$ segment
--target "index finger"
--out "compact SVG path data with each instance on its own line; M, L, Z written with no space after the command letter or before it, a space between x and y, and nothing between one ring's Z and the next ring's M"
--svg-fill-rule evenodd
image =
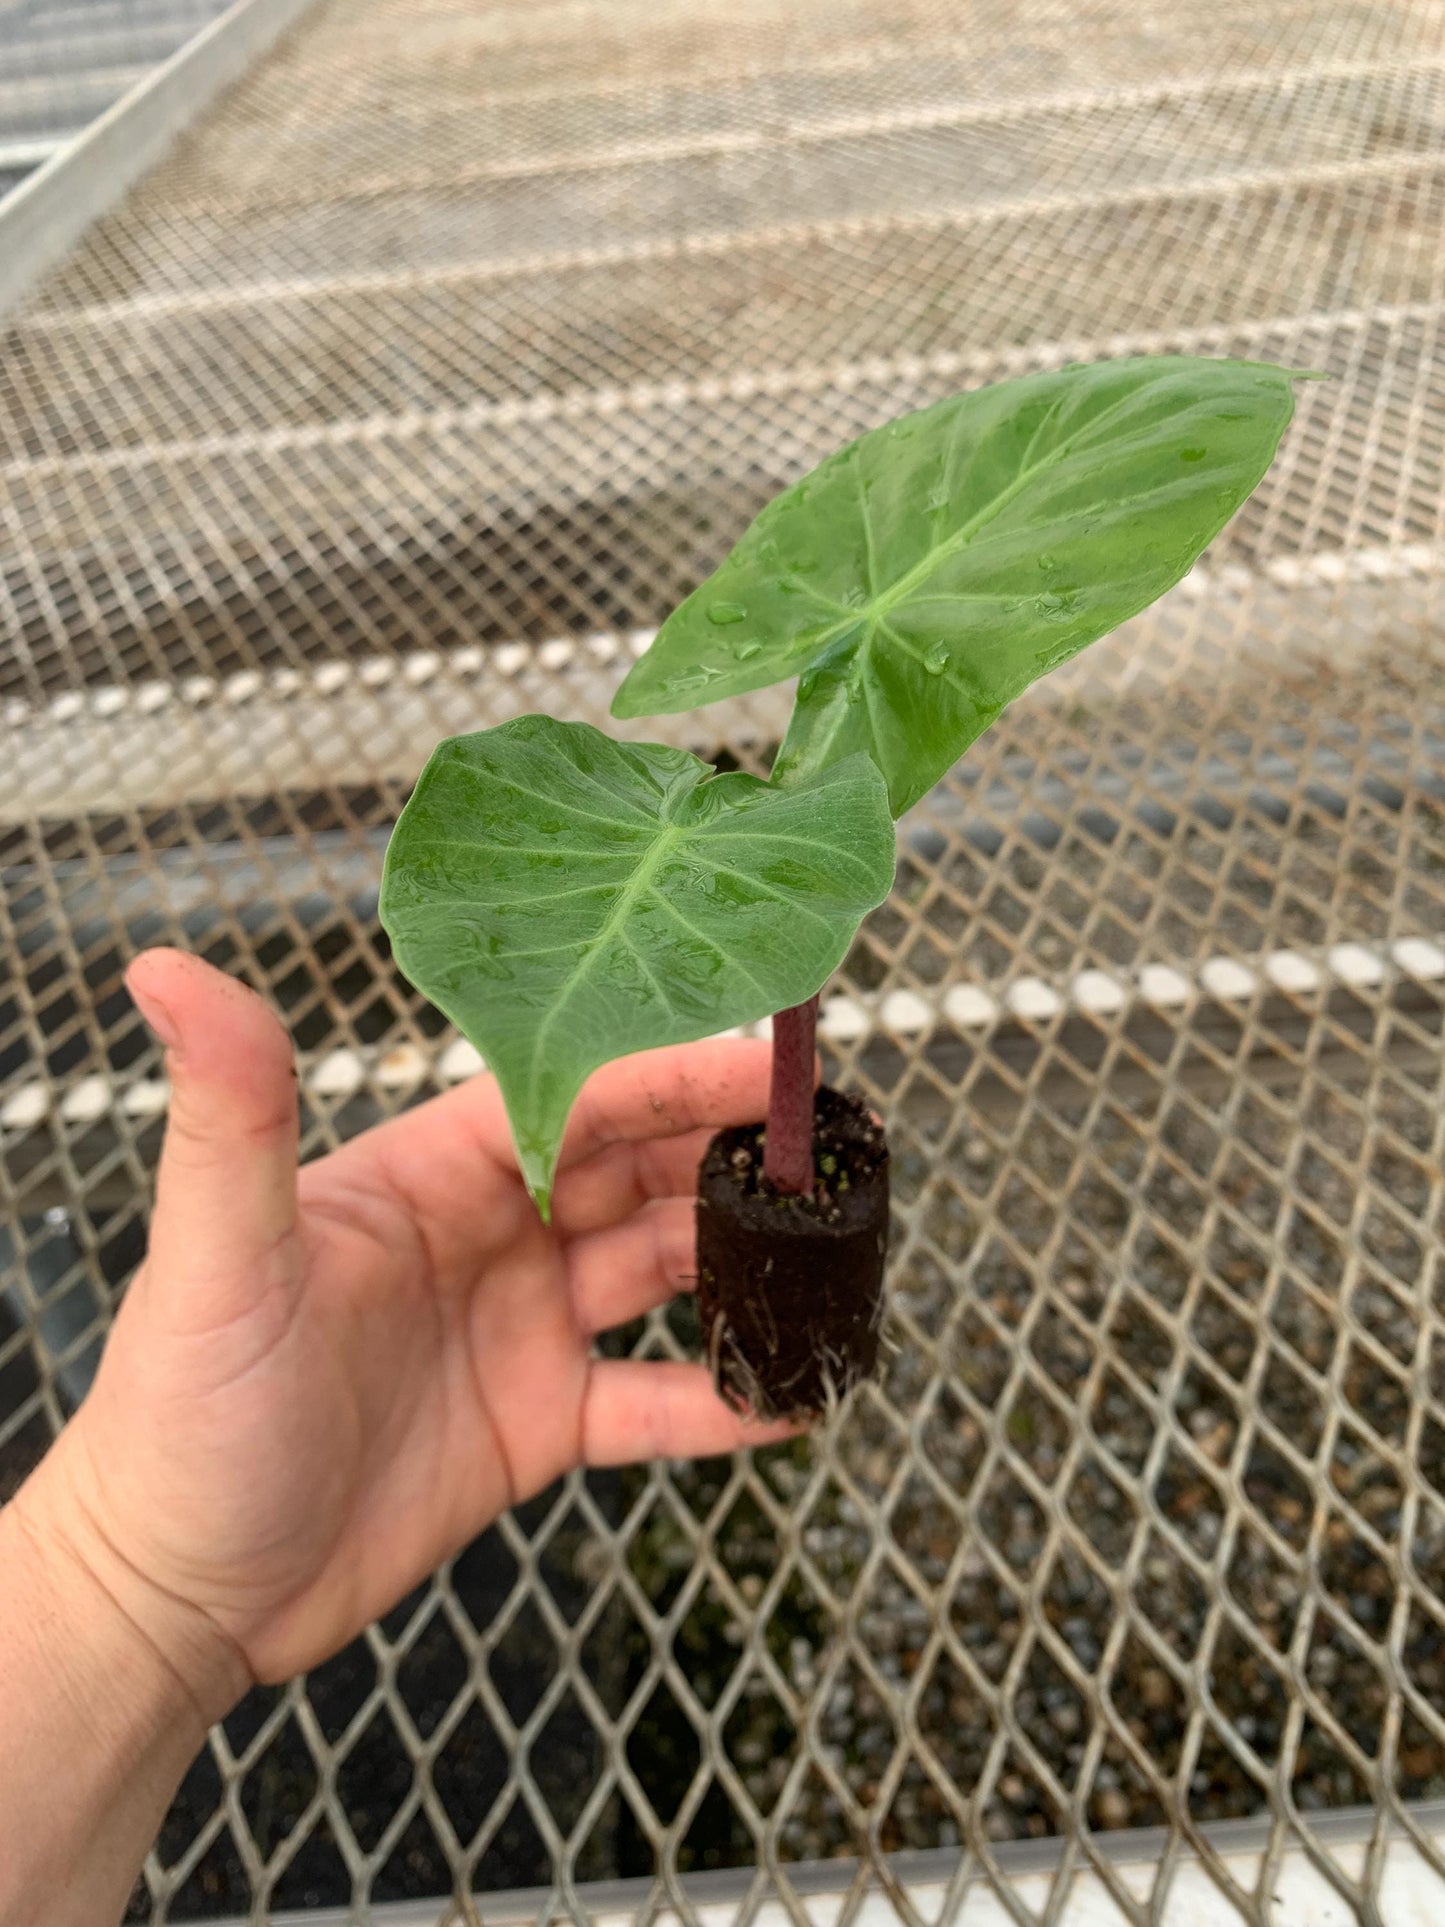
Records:
M719 1037L691 1044L669 1046L620 1059L600 1068L586 1083L571 1114L558 1165L559 1174L611 1145L684 1135L707 1125L715 1129L757 1122L767 1113L772 1048L765 1040Z
M615 1061L594 1072L573 1108L559 1164L559 1174L611 1149L611 1164L627 1164L620 1147L685 1136L702 1128L751 1123L766 1115L771 1049L763 1040L716 1038L699 1043L666 1047ZM518 1207L526 1200L500 1094L494 1077L479 1074L452 1090L375 1127L331 1153L324 1163L337 1176L379 1169L417 1212L436 1225L466 1225L468 1239L476 1238L477 1178L488 1167ZM653 1190L635 1183L626 1168L598 1172L587 1190L604 1198L568 1229L596 1229L635 1209ZM503 1237L513 1235L517 1220L506 1214L491 1225Z

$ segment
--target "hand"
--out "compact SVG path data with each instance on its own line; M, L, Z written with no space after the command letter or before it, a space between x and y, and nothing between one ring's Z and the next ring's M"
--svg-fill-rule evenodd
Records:
M673 1296L693 1266L693 1190L699 1157L714 1128L757 1118L766 1109L769 1051L763 1042L721 1041L649 1053L599 1071L581 1096L565 1143L551 1227L543 1225L519 1178L496 1084L483 1075L298 1170L295 1076L290 1045L277 1019L253 993L196 959L161 949L138 958L127 979L139 1008L168 1045L172 1096L148 1255L126 1293L91 1395L17 1504L35 1537L57 1534L173 1666L207 1718L215 1718L253 1680L276 1681L320 1662L500 1513L574 1466L719 1452L788 1436L789 1427L744 1424L715 1395L702 1366L593 1359L590 1340Z

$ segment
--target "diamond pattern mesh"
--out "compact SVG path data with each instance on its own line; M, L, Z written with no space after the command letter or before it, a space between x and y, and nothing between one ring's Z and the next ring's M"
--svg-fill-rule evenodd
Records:
M436 735L536 708L601 722L623 663L775 489L864 427L962 386L1090 354L1188 348L1321 369L1265 487L1177 592L1021 702L902 827L896 894L866 925L824 1005L831 1070L887 1113L897 1186L889 1360L824 1438L757 1458L575 1478L502 1522L328 1667L247 1701L210 1739L158 1841L130 1917L160 1921L433 1898L436 1919L472 1919L467 1893L538 1886L579 1916L584 1882L631 1874L691 1920L697 1871L756 1868L738 1918L775 1893L799 1921L825 1918L798 1863L839 1857L848 1920L879 1878L901 1917L920 1919L890 1855L951 1848L934 1914L979 1881L1020 1921L1060 1920L1074 1875L1091 1869L1127 1920L1157 1919L1188 1852L1241 1920L1264 1923L1282 1854L1300 1844L1341 1909L1382 1921L1386 1826L1411 1833L1445 1907L1445 1867L1418 1805L1445 1790L1445 1275L1441 1268L1445 861L1442 543L1445 11L1426 0L1218 0L1207 23L1177 0L757 1L738 7L325 0L6 324L0 344L0 1206L0 1492L18 1480L83 1394L112 1305L139 1253L167 1093L119 972L144 943L176 941L247 977L283 1008L299 1048L309 1154L473 1069L472 1055L393 973L375 913L381 851L408 784ZM765 769L786 709L768 693L641 730ZM697 1341L686 1303L608 1342L681 1355ZM1123 1877L1106 1836L1131 1825L1163 1829L1142 1881ZM1380 1816L1376 1852L1344 1852L1327 1814L1363 1806ZM1208 1824L1258 1815L1260 1853L1226 1861ZM1027 1890L1007 1877L1020 1840L1061 1843Z

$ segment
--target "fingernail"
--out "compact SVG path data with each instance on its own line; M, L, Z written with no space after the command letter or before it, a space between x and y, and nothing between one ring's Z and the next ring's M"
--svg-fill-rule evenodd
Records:
M179 1029L167 1008L148 991L143 991L131 981L127 985L134 1002L148 1025L168 1049L177 1049L180 1041Z

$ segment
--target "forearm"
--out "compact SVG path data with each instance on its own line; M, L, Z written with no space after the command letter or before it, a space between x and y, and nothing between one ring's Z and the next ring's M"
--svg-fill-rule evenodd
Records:
M64 1475L47 1464L0 1515L0 1922L6 1927L103 1927L120 1919L163 1815L219 1704L207 1706L181 1670L185 1659L164 1651L165 1632L134 1594L137 1581L83 1541Z

